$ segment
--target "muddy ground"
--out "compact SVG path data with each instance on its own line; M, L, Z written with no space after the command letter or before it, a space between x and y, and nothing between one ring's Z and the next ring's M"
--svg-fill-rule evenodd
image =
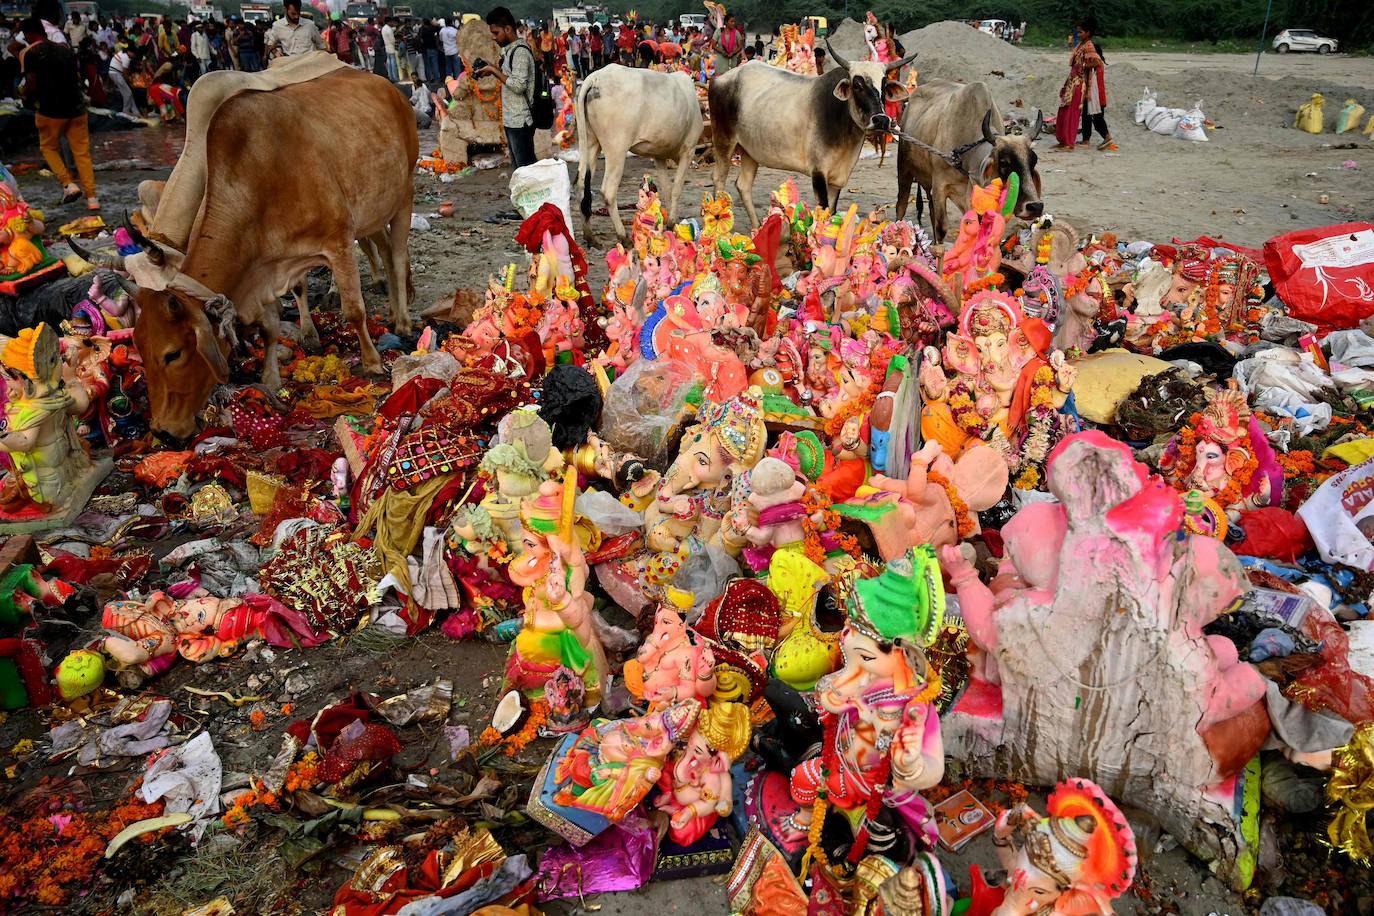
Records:
M1286 230L1374 216L1374 158L1367 138L1315 136L1291 130L1292 111L1314 90L1328 94L1328 126L1348 91L1373 106L1374 59L1265 56L1261 72L1281 77L1250 79L1251 57L1109 54L1113 100L1108 114L1122 151L1044 154L1041 160L1047 209L1085 231L1115 230L1123 240L1187 238L1206 233L1253 247ZM444 675L455 682L452 724L469 724L475 736L487 722L499 684L503 648L482 642L457 643L433 632L385 650L346 639L310 651L280 650L198 666L181 663L155 686L213 733L227 771L259 772L275 751L282 719L274 710L288 701L304 716L358 688L390 696ZM1299 898L1335 892L1331 913L1374 913L1374 900L1364 886L1346 892L1350 870L1311 841L1319 822L1288 822L1281 843L1288 871L1244 899L1226 889L1140 816L1135 818L1144 878L1117 910L1126 913L1239 914L1281 888ZM495 168L445 183L427 174L416 180L416 212L429 218L432 227L411 236L418 307L464 286L479 287L508 262L524 263L524 252L512 241L516 223L486 220L509 208L507 168ZM238 850L240 872L200 875L194 866L168 865L133 896L136 908L172 912L224 893L237 897L241 912L323 912L352 868L329 852L301 871L288 870L266 847L248 844ZM167 176L181 145L179 128L157 128L92 138L107 220L134 206L137 181ZM999 46L964 57L963 79L988 79L1001 102L1052 106L1064 55L1015 49ZM726 912L724 894L712 879L650 884L643 892L587 900L587 909L606 913ZM1131 122L1131 108L1143 85L1163 88L1161 103L1187 105L1200 95L1219 124L1206 145L1156 136ZM893 158L882 164L866 153L845 196L865 209L891 203L896 195ZM449 754L438 727L403 729L402 771L444 773ZM50 226L80 214L76 207L56 208L57 185L34 170L20 177L29 203L50 210ZM141 769L132 765L81 777L94 798L124 791ZM951 42L935 34L907 42L908 48L929 51L926 65L932 75L957 76L940 49ZM0 749L42 732L36 715L20 713L0 727ZM267 697L242 709L183 693L184 685ZM941 856L954 874L962 876L968 863L996 861L986 837L956 856ZM710 184L710 173L697 168L689 175L683 212L691 213ZM105 885L67 910L97 912L108 907L120 888ZM755 187L759 208L784 176L764 169ZM298 179L325 192L337 176L317 174L303 161ZM644 162L631 161L619 199L628 206ZM254 707L274 711L263 731L255 733L248 721ZM457 206L452 218L437 217L438 204L449 199ZM548 749L543 741L522 759L533 766ZM592 257L594 282L606 274L599 252ZM422 132L422 153L436 146L433 129ZM370 288L368 302L380 314L384 295ZM36 148L17 158L41 165ZM558 913L578 910L576 902L551 906Z

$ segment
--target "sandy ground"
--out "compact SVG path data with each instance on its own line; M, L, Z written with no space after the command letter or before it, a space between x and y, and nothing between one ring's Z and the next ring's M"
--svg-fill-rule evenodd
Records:
M1289 128L1295 108L1315 90L1327 95L1328 125L1349 93L1374 109L1374 90L1344 87L1374 87L1374 59L1265 54L1259 80L1249 77L1253 56L1109 53L1110 122L1122 149L1119 153L1043 154L1041 167L1048 210L1087 231L1115 230L1123 240L1187 238L1206 233L1256 247L1279 232L1374 216L1374 155L1365 137L1311 136ZM412 257L420 306L463 286L479 287L509 262L524 262L524 252L512 241L516 224L483 220L508 207L506 167L443 183L429 175L416 179L416 212L429 216L432 228L413 234ZM399 682L400 688L417 685L441 671L455 675L474 724L481 727L494 703L499 650L487 645L461 644L431 633L404 653L374 660L335 647L288 655L319 671L312 693ZM909 49L922 51L922 74L988 81L1000 103L1053 108L1066 55L1017 49L962 27L956 34L944 23L903 38ZM1240 914L1246 907L1181 850L1154 851L1159 834L1137 819L1151 900L1132 894L1117 907L1123 913ZM136 182L168 174L182 143L179 129L153 128L128 134L93 137L96 160L111 166L97 173L108 220L135 206ZM726 912L723 891L708 878L655 885L635 894L606 896L588 902L602 913ZM1160 102L1181 107L1199 98L1219 126L1204 145L1153 135L1132 122L1132 105L1145 85L1160 89ZM844 201L857 200L863 209L893 203L896 173L891 156L884 165L869 157L859 164ZM20 178L30 203L50 209L53 226L80 214L76 207L56 208L57 185L34 171ZM969 862L993 863L992 849L985 840L946 860L953 874L963 876ZM708 171L693 170L684 195L684 211L690 214L711 182ZM785 175L764 170L755 187L760 208ZM249 665L229 661L221 674L228 689L248 675ZM627 207L644 163L633 161L619 197ZM264 748L244 744L231 767L266 755ZM442 220L434 213L443 199L456 202L455 217ZM344 873L335 869L320 878L320 890L337 886ZM367 290L369 303L380 314L386 299L376 288ZM593 279L606 276L601 252L594 252ZM433 129L422 134L421 150L436 146ZM300 180L311 184L318 179L302 162ZM39 162L35 148L17 160ZM1321 192L1330 195L1329 205L1316 202Z

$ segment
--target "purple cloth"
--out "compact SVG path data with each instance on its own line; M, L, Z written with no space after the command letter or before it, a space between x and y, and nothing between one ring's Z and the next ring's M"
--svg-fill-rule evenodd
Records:
M541 857L538 884L538 898L540 902L599 893L634 890L644 885L652 875L657 853L655 832L645 819L632 814L619 824L614 824L582 847L566 845L550 849Z

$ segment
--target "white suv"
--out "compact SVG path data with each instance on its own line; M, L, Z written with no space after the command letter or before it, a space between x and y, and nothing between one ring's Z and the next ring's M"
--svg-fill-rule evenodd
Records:
M1324 37L1311 30L1299 29L1288 29L1278 33L1273 42L1273 47L1278 53L1283 54L1293 51L1315 51L1320 54L1332 53L1337 50L1337 40L1330 38Z

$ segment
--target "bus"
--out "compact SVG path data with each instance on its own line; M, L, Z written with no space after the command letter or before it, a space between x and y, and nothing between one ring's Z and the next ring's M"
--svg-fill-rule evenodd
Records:
M265 3L244 3L240 8L240 17L245 22L260 22L271 24L274 17L270 5Z
M351 2L346 5L344 17L348 22L354 25L360 25L369 19L375 19L378 14L377 4L370 2Z
M66 10L69 15L74 12L82 15L83 20L93 21L99 18L99 11L98 4L89 0L71 0L65 4Z

